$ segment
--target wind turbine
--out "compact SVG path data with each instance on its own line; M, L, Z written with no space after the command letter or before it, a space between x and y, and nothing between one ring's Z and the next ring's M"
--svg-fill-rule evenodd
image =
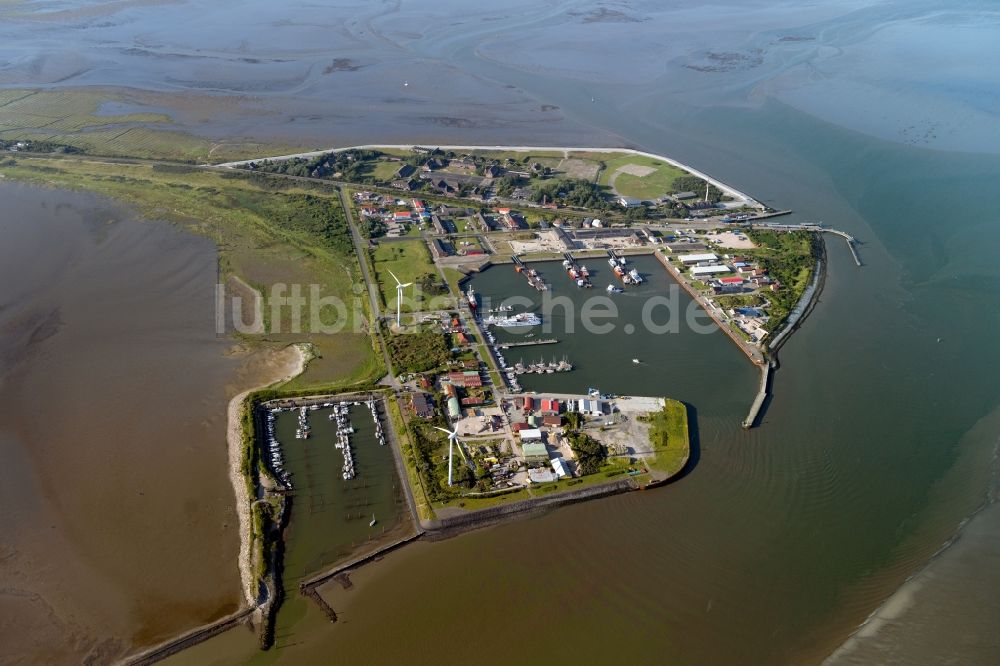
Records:
M452 470L453 452L453 446L458 442L457 427L455 431L450 431L444 428L436 427L439 430L448 434L449 446L448 480L448 485L453 486ZM462 448L459 446L460 452Z
M390 271L388 271L397 283L396 289L397 293L397 318L396 316L397 327L401 327L401 305L403 290L405 287L412 286L413 283L401 283L397 277Z

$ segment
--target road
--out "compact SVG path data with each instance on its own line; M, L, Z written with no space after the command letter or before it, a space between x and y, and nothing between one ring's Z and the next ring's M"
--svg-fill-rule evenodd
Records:
M353 217L350 203L343 188L339 186L337 189L351 235L361 272L368 294L373 319L371 323L374 333L377 337L388 374L389 385L397 391L400 386L394 372L390 357L378 322L381 317L381 311L377 284L370 272L367 260L367 244L360 231Z

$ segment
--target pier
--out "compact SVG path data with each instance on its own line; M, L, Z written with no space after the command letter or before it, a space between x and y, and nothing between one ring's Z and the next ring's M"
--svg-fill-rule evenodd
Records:
M496 346L502 349L506 349L516 347L523 347L539 345L555 344L559 342L557 339L539 339L537 340L528 340L522 341L501 343Z
M770 378L771 365L766 363L759 366L761 369L761 378L759 390L752 404L746 419L742 422L742 428L747 429L752 428L759 415L760 411L767 396L768 383Z
M844 238L855 262L859 268L863 265L856 248L856 239L851 235L839 230L826 228L820 228L816 230L837 235Z

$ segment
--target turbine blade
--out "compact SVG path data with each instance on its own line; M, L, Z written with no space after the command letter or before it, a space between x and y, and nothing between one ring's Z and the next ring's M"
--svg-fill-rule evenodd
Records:
M389 270L390 275L393 277L397 284L397 285L401 284L399 280L391 270Z

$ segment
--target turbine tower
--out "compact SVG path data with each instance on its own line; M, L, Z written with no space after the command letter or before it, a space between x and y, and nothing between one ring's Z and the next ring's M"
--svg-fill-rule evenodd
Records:
M403 291L405 287L412 286L413 283L401 283L397 277L390 271L388 271L396 282L397 302L397 314L396 318L397 328L401 327L401 304Z
M448 435L449 445L448 472L448 485L449 487L453 485L453 447L458 442L457 427L455 431L450 431L444 428L436 427L440 431L444 432Z

